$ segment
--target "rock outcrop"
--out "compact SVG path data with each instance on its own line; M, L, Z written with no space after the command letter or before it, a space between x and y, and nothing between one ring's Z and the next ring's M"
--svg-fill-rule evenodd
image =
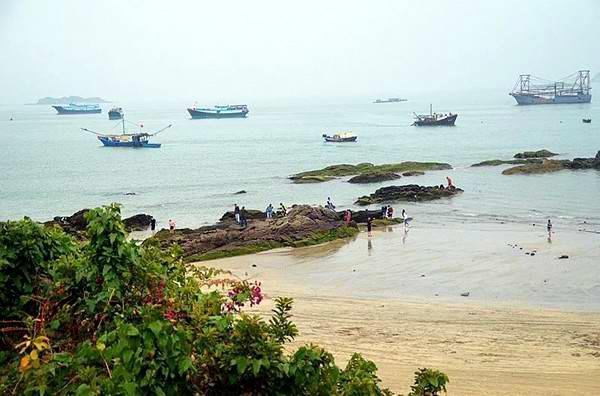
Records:
M513 158L520 159L543 158L548 158L553 156L557 156L558 154L545 149L541 149L543 150L531 151L527 151L520 153L515 154Z
M367 173L398 173L414 171L418 171L445 170L452 169L451 165L446 163L428 162L412 162L411 161L398 163L377 165L370 163L361 163L356 165L348 164L344 164L332 165L321 169L303 172L291 176L290 179L295 183L316 183L328 181L336 178L348 176L359 175Z
M528 159L524 159L502 160L489 160L470 165L472 167L495 166L508 164L513 165L527 164L538 163L542 163L543 159L532 158Z
M268 220L258 216L259 211L249 210L249 225L245 228L239 227L232 219L232 213L227 213L222 217L222 221L213 226L201 227L197 229L181 229L171 233L167 230L162 230L155 235L163 248L177 244L183 249L184 259L188 261L198 261L258 252L275 248L288 246L295 247L304 246L321 243L340 238L351 237L359 231L354 222L347 227L338 213L327 208L304 205L294 205L288 212L287 216ZM251 213L256 214L256 218L251 220Z
M68 233L74 235L81 235L86 231L87 223L85 216L90 209L83 209L70 216L58 216L53 218L53 220L46 222L45 225L52 226L58 226ZM136 215L123 219L127 231L140 231L148 229L150 227L150 223L153 217L146 214L136 214Z
M425 175L425 172L419 171L409 171L402 173L402 176L407 177L420 176Z
M446 188L442 186L421 186L414 184L409 185L384 187L377 190L372 195L360 197L355 203L358 205L368 205L378 203L384 203L398 201L427 201L450 197L452 197L464 191L456 187Z
M593 169L600 170L600 152L599 150L594 158L576 158L572 160L544 160L540 163L534 163L517 166L505 170L501 173L505 175L530 174L538 174L554 172L566 169L574 170Z
M352 216L352 221L356 223L360 223L362 224L367 223L368 218L370 217L378 220L383 219L382 210L363 210L355 211L351 210ZM337 211L338 214L342 219L345 211Z
M385 181L394 180L400 178L401 176L393 172L367 172L355 176L349 179L348 182L351 183L363 184L370 183L376 183Z

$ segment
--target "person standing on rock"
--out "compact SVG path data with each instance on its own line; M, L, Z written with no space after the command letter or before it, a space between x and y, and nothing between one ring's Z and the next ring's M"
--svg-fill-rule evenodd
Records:
M329 210L333 210L335 209L335 205L332 202L330 197L327 198L326 208L331 209Z
M150 228L153 234L155 232L156 226L156 219L152 217L150 221Z
M268 219L272 219L273 213L273 207L271 203L270 202L266 209L265 214L266 212L266 218Z
M240 223L243 228L247 227L248 223L247 220L247 216L248 214L244 206L243 205L239 214L240 219Z
M287 214L287 210L283 203L280 203L280 210L282 214L282 215L284 218Z
M352 218L352 214L350 210L348 209L347 209L344 214L344 220L347 227L351 221Z
M170 233L174 233L176 228L176 222L174 220L170 219L168 221Z
M367 221L367 225L368 237L371 237L372 235L372 223L373 219L372 217L368 217Z
M234 214L236 223L240 224L240 209L236 202L236 204L234 206Z
M448 189L452 189L455 188L454 183L453 185L453 180L448 176L446 177L447 181L447 187Z

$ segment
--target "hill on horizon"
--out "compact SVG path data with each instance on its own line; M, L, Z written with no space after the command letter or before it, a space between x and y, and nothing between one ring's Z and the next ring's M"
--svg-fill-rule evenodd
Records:
M38 100L35 104L42 105L66 104L75 103L111 103L99 97L92 97L86 98L78 96L66 96L64 97L45 97Z

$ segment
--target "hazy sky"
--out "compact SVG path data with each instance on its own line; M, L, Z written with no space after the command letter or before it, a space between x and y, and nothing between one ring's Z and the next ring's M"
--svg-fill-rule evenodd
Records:
M423 91L481 88L495 88L508 93L519 74L526 72L549 78L560 78L582 68L590 68L593 75L600 70L600 0L563 1L559 0L502 0L460 1L454 0L338 1L286 0L222 1L43 0L0 0L0 103L34 102L38 97L71 95L100 96L115 100L159 100L163 98L192 101L224 98L234 102L283 97L406 94Z

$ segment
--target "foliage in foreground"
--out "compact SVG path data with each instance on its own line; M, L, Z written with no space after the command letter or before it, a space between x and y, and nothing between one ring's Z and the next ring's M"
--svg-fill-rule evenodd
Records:
M245 306L259 304L263 297L260 284L234 280L221 271L203 267L190 267L183 263L176 248L162 253L155 244L146 244L142 247L127 239L118 204L88 212L87 242L79 244L57 229L45 228L28 219L0 224L0 394L37 395L97 395L101 394L130 395L154 394L159 395L197 394L214 395L383 395L392 393L381 388L375 364L354 353L345 369L339 369L330 353L315 345L302 346L289 355L283 346L299 333L291 320L292 299L278 297L269 321L242 312ZM444 387L447 379L436 382Z

